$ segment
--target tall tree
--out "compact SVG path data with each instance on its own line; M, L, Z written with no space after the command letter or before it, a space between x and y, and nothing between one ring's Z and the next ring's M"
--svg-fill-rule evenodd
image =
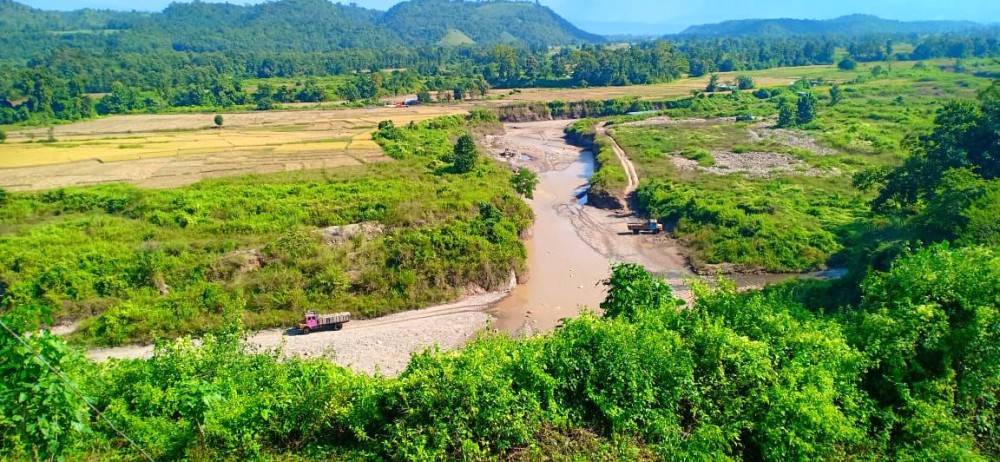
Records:
M796 114L796 124L803 125L810 123L815 119L817 106L818 102L816 97L810 92L806 92L806 94L798 99Z
M458 140L454 148L454 171L461 174L470 172L475 169L478 159L479 154L475 142L471 136L467 135L463 135Z
M719 76L716 74L711 74L708 85L707 85L705 90L708 92L713 92L717 91L719 84Z
M794 124L795 120L794 110L790 101L786 98L782 98L779 103L779 110L778 127L789 127Z
M959 101L949 103L938 112L932 132L919 138L906 162L885 176L885 183L874 203L876 209L906 208L937 195L946 171L953 169L967 169L980 178L992 181L1000 176L1000 123L1000 82L996 82L980 94L978 102Z

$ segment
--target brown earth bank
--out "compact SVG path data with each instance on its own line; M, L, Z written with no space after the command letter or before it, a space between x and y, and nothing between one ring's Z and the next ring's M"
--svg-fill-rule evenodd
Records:
M505 290L485 294L468 296L457 302L418 310L399 313L381 318L348 322L341 331L314 332L304 336L296 329L275 329L262 331L249 335L245 343L252 348L278 348L287 356L310 357L324 357L340 365L362 373L395 376L406 368L412 354L435 346L448 350L460 347L490 326L491 318L486 310L508 295L516 282L512 274L510 283ZM154 347L149 345L131 345L114 348L91 349L87 353L90 358L97 361L149 358L154 352Z

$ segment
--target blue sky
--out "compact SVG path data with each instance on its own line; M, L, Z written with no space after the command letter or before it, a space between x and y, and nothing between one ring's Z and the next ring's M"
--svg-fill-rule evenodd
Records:
M571 21L586 29L601 33L622 33L630 30L645 33L659 32L663 33L676 32L688 25L723 21L728 19L784 17L825 19L853 13L865 13L893 19L909 20L928 19L965 19L983 22L1000 22L1000 0L864 0L810 1L794 0L539 0L542 4L550 7ZM23 3L43 9L78 9L84 7L156 11L161 10L172 0L17 0ZM359 5L371 8L386 9L396 2L392 0L353 0ZM258 2L243 0L230 0L230 3L245 4Z

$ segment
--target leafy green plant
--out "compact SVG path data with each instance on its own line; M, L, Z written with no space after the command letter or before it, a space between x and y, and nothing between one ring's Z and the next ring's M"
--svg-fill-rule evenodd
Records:
M0 457L17 459L52 460L64 457L86 428L87 410L83 400L61 374L69 374L81 366L80 359L58 338L46 332L27 335L18 340L12 336L18 333L11 328L24 332L23 324L14 321L10 327L5 324L13 320L8 316L4 316L5 327L0 332L0 393L0 452Z
M470 172L476 168L479 156L478 148L470 135L463 135L458 140L455 146L453 158L453 166L455 173L461 174Z
M529 199L533 199L534 193L539 181L537 174L526 168L519 168L511 179L513 189L523 196Z

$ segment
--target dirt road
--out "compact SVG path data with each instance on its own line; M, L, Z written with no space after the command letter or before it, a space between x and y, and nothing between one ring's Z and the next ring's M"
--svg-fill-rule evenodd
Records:
M445 350L459 348L491 324L487 309L509 294L509 288L503 291L469 297L455 303L396 314L377 319L348 322L339 332L315 332L308 335L297 335L297 331L267 330L253 334L247 341L248 346L260 348L281 348L285 355L304 357L326 357L338 364L359 372L371 374L377 372L390 376L397 375L405 369L412 354L436 345ZM112 358L125 359L149 358L153 353L153 346L134 346L90 350L87 355L95 361L105 361ZM516 282L512 279L510 287Z
M607 121L597 126L597 132L599 136L606 136L611 142L613 150L627 175L627 185L623 193L626 200L626 207L632 208L628 200L635 191L639 183L639 178L636 170L633 164L625 152L614 138L608 135L607 130Z

